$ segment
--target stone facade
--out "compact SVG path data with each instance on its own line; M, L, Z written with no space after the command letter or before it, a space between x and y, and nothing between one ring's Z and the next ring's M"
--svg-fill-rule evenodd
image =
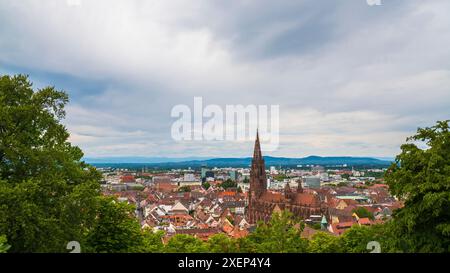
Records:
M265 170L265 164L264 159L262 156L259 138L259 134L257 133L255 144L250 176L249 204L247 214L248 223L254 224L261 220L265 222L269 221L271 216L274 211L289 210L296 216L306 220L311 215L321 215L326 212L326 208L322 206L319 198L317 194L303 192L300 181L296 191L292 190L287 183L284 193L268 191L267 188L267 178Z

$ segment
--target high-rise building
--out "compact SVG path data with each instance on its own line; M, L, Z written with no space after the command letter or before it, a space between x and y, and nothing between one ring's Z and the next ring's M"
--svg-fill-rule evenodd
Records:
M312 188L320 188L321 182L321 180L319 176L307 176L303 178L305 183L307 187Z
M229 171L229 176L231 180L236 181L238 177L238 172L236 170L233 170Z
M209 168L202 167L201 170L201 179L202 183L206 182L207 178L214 178L215 176L214 171L207 169Z

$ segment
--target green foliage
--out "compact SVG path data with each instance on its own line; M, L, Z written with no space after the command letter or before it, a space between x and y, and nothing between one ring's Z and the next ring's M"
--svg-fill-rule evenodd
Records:
M341 235L339 239L342 252L347 253L367 253L372 250L367 249L367 244L372 241L380 243L381 248L381 252L399 252L395 246L395 238L392 232L392 226L396 224L390 222L385 224L369 226L370 227L355 225L346 231Z
M340 238L336 236L329 233L323 232L318 232L309 240L308 251L308 252L313 253L338 253L342 252L342 249L340 243Z
M215 253L236 253L238 248L237 241L233 239L222 233L220 233L212 236L208 239L207 244L207 248L210 252Z
M341 175L342 178L346 180L349 180L350 178L350 174L346 173L345 173Z
M5 235L1 235L3 236L0 236L0 253L6 253L11 246L7 244L7 239Z
M164 231L160 231L154 232L150 230L143 230L142 232L143 240L143 244L141 247L139 252L152 253L160 253L164 251L164 247L162 239L164 235Z
M206 190L208 190L210 187L211 186L209 182L206 182L202 184L203 188Z
M429 128L419 128L416 135L408 138L408 143L401 146L402 152L396 158L396 163L389 168L385 176L392 194L404 200L406 206L394 212L394 220L396 224L393 230L399 239L398 247L407 252L450 252L450 140L449 121L442 121ZM419 143L427 145L425 149L418 148Z
M280 174L275 176L274 175L274 179L277 181L283 181L289 177L284 174Z
M371 235L371 229L368 227L355 225L347 230L341 235L340 239L340 243L343 253L364 253L368 252L367 247L368 242L374 241Z
M368 218L372 220L374 220L374 216L372 212L369 211L365 208L363 207L359 207L353 210L353 212L357 214L359 218Z
M98 197L97 211L97 215L95 223L87 235L85 252L105 252L109 253L132 252L140 252L144 243L140 226L133 213L134 207L124 202L118 202L117 199L110 197Z
M93 168L81 161L83 154L81 150L68 142L69 133L61 122L65 115L64 107L68 100L67 94L49 87L34 91L31 84L26 76L0 76L0 234L6 235L0 239L0 251L4 251L9 247L5 241L11 242L10 252L67 252L66 246L69 241L80 241L82 252L132 252L151 251L155 248L161 247L161 243L154 245L158 240L147 234L142 233L136 218L132 215L133 209L126 204L119 203L100 195L100 186L101 174Z
M187 185L183 186L182 186L177 190L180 192L189 192L191 191L191 187Z
M0 234L5 234L12 245L10 252L66 252L66 243L74 240L83 241L83 228L91 225L94 220L95 212L93 208L94 197L98 195L100 174L92 168L80 161L83 155L79 148L73 146L67 141L69 134L60 122L65 115L64 106L69 99L66 94L51 87L44 88L34 92L27 77L19 75L14 77L6 76L0 77Z
M304 224L298 220L288 211L283 211L280 213L274 213L267 224L260 222L255 231L246 237L239 240L239 247L241 252L273 253L288 253L305 252L307 249L307 240L300 237Z
M220 186L224 189L232 188L236 188L237 186L237 182L234 181L230 179L227 179L227 180L221 183Z
M204 242L196 237L184 234L177 234L170 238L165 248L165 252L170 253L205 253L209 252L207 243Z

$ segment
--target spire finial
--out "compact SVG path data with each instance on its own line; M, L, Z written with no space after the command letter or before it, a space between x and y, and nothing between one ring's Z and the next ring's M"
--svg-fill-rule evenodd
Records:
M260 147L259 132L257 128L257 130L255 143L254 150L254 154L253 158L256 159L262 159L261 149Z

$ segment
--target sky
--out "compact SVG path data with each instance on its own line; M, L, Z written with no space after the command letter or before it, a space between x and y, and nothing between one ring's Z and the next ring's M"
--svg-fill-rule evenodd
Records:
M203 104L230 105L279 105L280 119L280 144L277 150L270 152L272 156L302 157L310 155L391 157L399 153L401 144L420 127L431 126L438 120L450 119L450 0L381 0L382 5L368 5L366 0L300 0L296 1L248 0L237 1L209 0L160 0L0 0L0 74L28 74L35 88L53 86L68 93L70 98L64 123L71 134L70 141L81 148L88 157L130 156L167 157L239 157L252 155L253 141L174 141L171 136L171 126L176 119L170 116L172 108L177 104L193 105L194 97L203 97Z

